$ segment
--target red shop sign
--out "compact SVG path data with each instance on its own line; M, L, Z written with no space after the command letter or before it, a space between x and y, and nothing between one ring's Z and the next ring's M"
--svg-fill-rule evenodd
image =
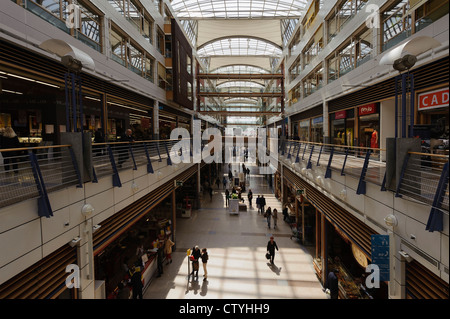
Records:
M344 111L340 111L335 113L335 120L339 119L343 119L347 118L347 112L345 109Z
M377 112L376 104L374 103L359 107L359 115L361 116L371 114L373 114Z
M442 89L430 92L419 94L418 97L419 104L418 105L418 110L420 111L438 108L442 107L449 106L449 88L444 88L446 89Z

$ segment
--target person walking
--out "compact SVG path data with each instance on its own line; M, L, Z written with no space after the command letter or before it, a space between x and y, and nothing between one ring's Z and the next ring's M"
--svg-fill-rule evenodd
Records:
M217 189L219 189L220 181L219 177L217 177L216 181Z
M230 193L228 189L226 189L225 192L226 206L227 208L228 206L230 195Z
M161 276L163 273L163 267L164 251L163 242L159 241L158 245L157 256L157 267L158 273L157 277L161 277Z
M261 214L264 214L265 210L266 201L264 197L264 195L261 195L260 203L261 209Z
M338 285L338 279L337 275L339 271L337 268L331 271L330 271L328 275L326 284L324 288L327 289L329 289L331 297L331 299L338 299L338 294L339 290Z
M213 189L210 185L209 188L210 201L212 202L213 193Z
M195 275L198 279L199 262L199 258L201 257L201 252L198 245L196 245L193 250L192 253L192 265L193 269L191 273L191 274L194 278L194 273L195 271Z
M164 252L166 256L167 264L172 263L172 255L171 257L172 251L172 247L174 246L174 242L168 237L165 242Z
M209 258L206 247L205 249L204 247L202 250L201 256L202 262L204 273L203 278L204 276L204 282L207 278L207 263Z
M261 201L260 195L259 194L256 200L256 204L258 211L258 213L260 213Z
M222 180L223 184L223 188L226 189L227 185L227 180L225 176L223 178L223 182Z
M133 297L133 299L143 299L143 289L142 278L141 267L139 266L135 266L135 269L133 274L131 278L131 282Z
M278 214L276 207L272 212L273 223L274 225L274 230L277 226L278 215L277 212Z
M128 160L129 156L129 154L128 145L124 144L120 144L119 148L118 167L121 168L123 163ZM127 142L132 143L134 140L132 136L132 131L131 129L127 129L124 135L122 135L120 141L123 142Z
M271 220L272 214L271 207L268 207L268 208L265 213L264 216L265 216L267 220L268 228L270 229Z
M7 127L4 132L1 140L1 144L0 148L4 149L8 149L19 148L21 147L18 137L12 127ZM4 160L4 168L7 173L10 169L10 162L15 174L18 174L18 170L17 157L19 155L17 151L10 151L6 152L2 152Z
M248 196L249 205L252 206L252 202L253 194L250 188L248 194L247 198Z
M275 252L275 248L277 251L279 250L277 245L275 241L273 236L271 236L269 241L267 245L267 252L268 252L270 256L270 260L271 264L274 264Z

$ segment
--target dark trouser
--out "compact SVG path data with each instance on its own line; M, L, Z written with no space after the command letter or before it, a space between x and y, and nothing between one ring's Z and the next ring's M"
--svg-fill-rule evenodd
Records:
M273 264L274 263L275 251L271 252L269 250L270 258L270 262Z
M140 287L135 287L137 288L133 288L133 299L143 299L143 297L142 288Z

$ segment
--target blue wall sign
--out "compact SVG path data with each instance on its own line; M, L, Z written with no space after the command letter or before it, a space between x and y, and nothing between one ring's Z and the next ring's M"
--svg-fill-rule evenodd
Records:
M389 235L371 235L371 247L372 263L378 266L380 270L380 281L390 281L390 252Z

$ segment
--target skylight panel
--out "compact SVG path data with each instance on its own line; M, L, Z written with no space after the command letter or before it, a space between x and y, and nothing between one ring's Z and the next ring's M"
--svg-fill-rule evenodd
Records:
M245 18L280 17L299 17L306 6L307 0L224 0L172 0L172 7L180 18L239 18Z

